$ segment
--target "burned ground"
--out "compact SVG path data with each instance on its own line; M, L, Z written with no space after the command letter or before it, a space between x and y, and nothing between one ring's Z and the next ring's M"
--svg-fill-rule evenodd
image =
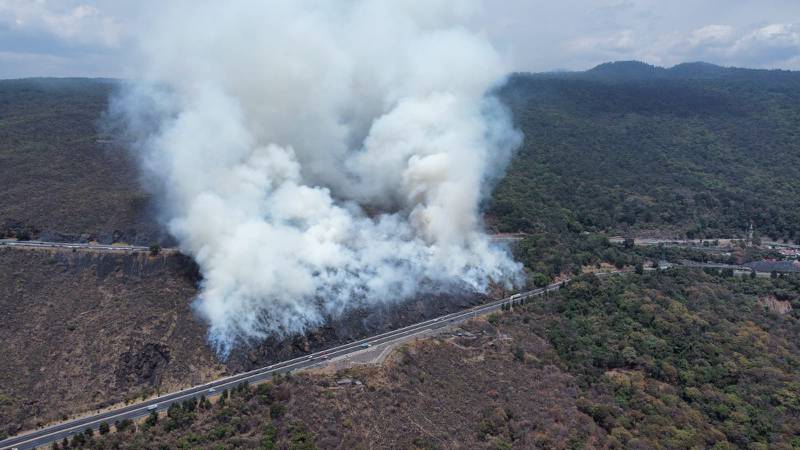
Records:
M488 297L472 294L433 295L403 303L387 303L383 308L356 311L304 336L295 336L280 340L273 338L257 344L243 344L221 363L206 341L206 326L194 313L191 306L200 279L196 266L188 257L172 252L150 257L147 253L123 254L96 253L88 251L38 250L0 247L0 290L0 318L6 326L0 328L0 353L5 357L0 372L0 432L10 434L71 415L154 394L201 383L221 375L243 371L287 359L484 302Z
M223 402L189 412L174 410L154 427L145 425L135 434L116 434L94 443L97 448L309 448L344 449L367 448L407 449L414 448L468 449L608 447L606 432L577 408L580 391L573 377L553 364L555 355L545 340L527 333L522 329L505 330L481 319L436 339L409 344L403 347L382 367L359 367L335 373L324 371L299 374L248 390L235 391Z
M205 343L205 326L195 318L189 305L195 291L191 262L179 255L118 255L0 248L0 317L0 354L4 355L0 369L0 425L10 434L39 422L44 422L148 394L158 388L164 391L209 380L225 370Z

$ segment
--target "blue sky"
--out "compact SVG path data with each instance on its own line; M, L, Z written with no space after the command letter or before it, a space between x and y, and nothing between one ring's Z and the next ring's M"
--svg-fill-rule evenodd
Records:
M558 69L584 70L604 61L636 59L668 67L681 62L702 60L723 65L800 70L800 1L796 0L505 0L486 1L481 11L466 26L486 34L517 71L540 71ZM157 13L161 1L151 0L0 0L0 78L35 76L122 76L131 72L132 57L137 35L147 32L148 17Z

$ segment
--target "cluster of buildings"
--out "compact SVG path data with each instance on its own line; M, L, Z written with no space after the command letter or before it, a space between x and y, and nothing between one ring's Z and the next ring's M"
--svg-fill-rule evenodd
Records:
M797 260L800 256L800 249L794 248L776 248L775 250L785 258L783 259L793 260Z

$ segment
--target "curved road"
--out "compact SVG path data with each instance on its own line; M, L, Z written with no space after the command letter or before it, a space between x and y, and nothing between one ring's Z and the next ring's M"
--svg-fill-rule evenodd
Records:
M322 364L329 359L354 353L370 346L395 342L423 332L466 321L472 318L499 310L504 306L560 288L567 280L546 287L519 293L503 299L461 311L445 315L339 346L243 373L238 374L127 406L57 424L0 441L0 449L31 449L61 440L90 428L97 430L101 423L105 422L110 425L119 420L140 418L147 415L153 410L164 411L173 403L193 398L198 398L202 395L213 396L244 382L254 383L270 379L276 374L282 374Z

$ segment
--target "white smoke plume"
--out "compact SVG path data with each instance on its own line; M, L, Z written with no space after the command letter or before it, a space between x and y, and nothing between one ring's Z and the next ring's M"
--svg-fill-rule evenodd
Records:
M506 112L487 92L505 75L503 62L484 37L459 26L478 5L458 0L370 1L247 0L226 2L183 2L159 9L141 38L140 82L129 87L114 103L139 137L137 144L148 179L157 181L170 233L176 237L183 251L195 257L204 277L195 308L209 323L209 340L224 357L239 342L300 332L354 308L401 300L438 289L486 290L490 282L509 285L518 282L522 268L483 234L479 206L521 140Z

